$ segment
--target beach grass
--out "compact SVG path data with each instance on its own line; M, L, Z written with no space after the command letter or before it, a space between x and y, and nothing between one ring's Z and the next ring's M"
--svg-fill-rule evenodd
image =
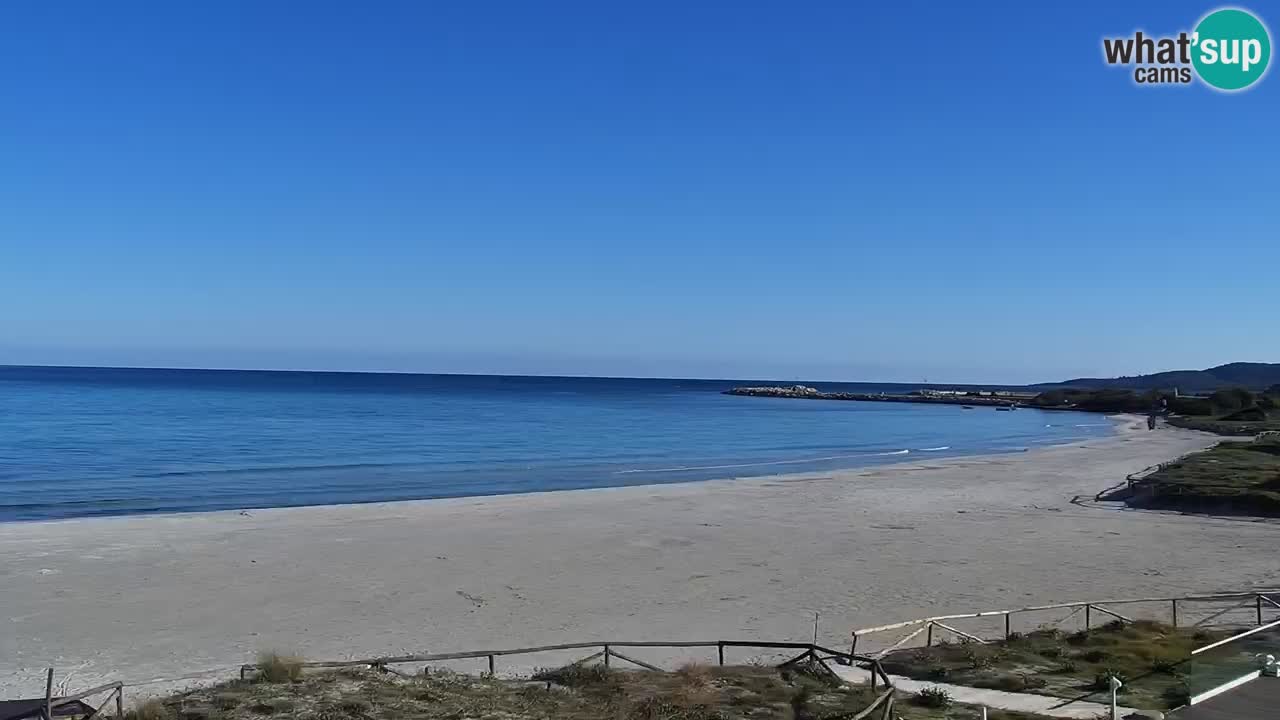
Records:
M1125 682L1123 696L1127 705L1145 707L1174 707L1182 703L1191 650L1225 636L1225 632L1175 627L1152 621L1125 623L1117 621L1098 628L1069 634L1052 628L1011 636L1009 640L987 644L970 643L944 643L925 648L904 649L889 653L882 661L888 673L929 681L1106 703L1109 697L1108 678L1113 675Z
M1147 477L1129 500L1133 506L1186 510L1184 511L1276 516L1280 514L1280 438L1265 438L1254 442L1223 442L1208 450L1188 456L1167 466Z
M878 694L867 687L852 687L799 670L783 670L767 666L728 666L687 665L673 672L617 670L597 665L573 665L535 672L532 678L522 680L467 675L438 670L408 678L366 669L306 673L286 682L234 681L148 702L130 714L129 720L262 720L269 717L320 720L358 719L363 720L455 720L459 718L500 718L507 720L739 720L818 720L849 716L868 706ZM931 707L900 694L894 712L904 720L977 720L980 709L961 705ZM1039 720L1035 715L993 712L989 720Z

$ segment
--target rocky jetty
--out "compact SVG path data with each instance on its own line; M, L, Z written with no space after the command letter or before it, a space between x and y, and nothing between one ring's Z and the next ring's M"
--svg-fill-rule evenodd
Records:
M920 403L927 404L946 404L972 406L1016 407L1020 404L1017 398L985 396L933 394L919 391L907 394L836 392L824 392L812 387L797 384L789 386L750 386L736 387L723 392L728 395L764 397L859 401Z

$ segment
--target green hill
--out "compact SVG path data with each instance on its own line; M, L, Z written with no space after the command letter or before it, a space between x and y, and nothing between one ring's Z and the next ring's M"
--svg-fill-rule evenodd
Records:
M1176 388L1182 393L1201 393L1227 387L1241 387L1256 390L1260 390L1280 385L1280 363L1262 363L1236 362L1202 370L1180 370L1128 377L1106 378L1078 378L1056 383L1046 383L1035 386L1040 388L1123 389L1139 390L1170 389Z

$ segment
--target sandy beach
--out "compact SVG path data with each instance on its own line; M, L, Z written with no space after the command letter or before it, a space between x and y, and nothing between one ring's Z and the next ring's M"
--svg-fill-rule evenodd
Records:
M1276 584L1280 571L1274 552L1280 533L1277 524L1083 507L1069 501L1117 483L1126 473L1217 442L1215 437L1172 429L1148 432L1130 417L1115 437L1015 454L923 461L831 473L466 499L4 524L0 531L0 697L41 693L43 668L52 665L72 688L118 679L137 682L233 667L266 647L294 650L316 660L408 652L435 652L596 639L809 639L818 611L822 640L845 647L852 628L948 611L1129 595L1191 592Z

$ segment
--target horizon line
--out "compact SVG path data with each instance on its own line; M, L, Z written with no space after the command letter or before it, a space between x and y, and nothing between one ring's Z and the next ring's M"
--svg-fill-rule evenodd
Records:
M714 382L765 382L781 384L824 383L931 386L1000 387L1010 388L1057 384L1065 381L1054 381L1031 383L913 382L869 380L811 380L791 379L661 376L587 375L523 373L482 373L379 370L332 370L289 368L253 368L235 367L87 365L37 364L20 364L0 363L0 369L105 370L139 370L214 372L291 373L459 377L492 377L597 380L654 380Z

